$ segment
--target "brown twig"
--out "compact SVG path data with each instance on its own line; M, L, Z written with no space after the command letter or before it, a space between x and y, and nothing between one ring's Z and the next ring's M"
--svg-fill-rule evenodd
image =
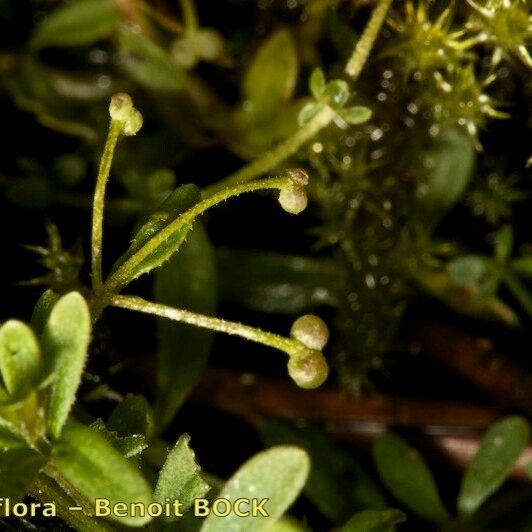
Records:
M458 374L464 377L488 393L501 405L517 407L528 414L532 414L532 374L493 349L492 343L488 340L473 337L456 328L446 324L425 320L416 320L413 325L411 336L415 342L419 343L426 355L451 369Z
M254 425L261 416L273 416L285 419L304 420L323 424L328 432L355 445L364 447L390 427L418 429L423 444L437 452L452 465L462 469L469 463L477 450L482 432L499 417L501 412L494 407L454 402L431 401L390 397L376 395L353 398L331 389L303 390L290 386L284 381L278 381L225 370L209 370L191 398L195 404L207 405L243 418ZM532 446L523 453L513 473L514 478L526 478L523 466L532 459Z

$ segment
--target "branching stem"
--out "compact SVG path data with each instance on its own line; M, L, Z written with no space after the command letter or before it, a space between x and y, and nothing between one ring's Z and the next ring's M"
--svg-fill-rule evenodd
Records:
M150 256L171 236L185 227L192 224L197 217L210 208L226 200L241 194L260 190L273 189L281 190L291 182L287 176L277 178L268 178L224 189L201 201L177 218L153 237L136 252L113 273L105 283L103 289L108 294L113 294L118 292L132 280L137 267L142 261Z

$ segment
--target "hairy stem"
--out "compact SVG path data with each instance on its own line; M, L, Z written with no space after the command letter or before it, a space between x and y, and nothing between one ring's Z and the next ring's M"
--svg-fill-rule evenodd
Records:
M345 69L345 73L350 76L353 81L357 79L366 63L375 41L379 33L389 8L393 0L380 0L377 6L374 10L370 19L350 58L347 63Z
M92 282L94 290L98 291L102 285L102 253L103 225L105 194L107 182L109 178L113 157L117 142L123 126L120 122L112 120L100 164L93 201L92 240Z
M90 511L90 505L84 501L84 503L80 504L66 493L71 493L61 483L42 473L35 480L30 488L30 494L42 503L51 503L55 505L57 513L64 521L76 530L81 531L109 532L114 529L99 520L91 517L84 512ZM82 506L82 510L70 509Z
M273 189L281 190L288 185L290 181L288 177L268 178L225 189L216 193L200 202L181 215L158 233L136 252L113 273L104 284L104 291L108 294L116 293L126 286L134 277L133 273L138 265L157 250L165 241L182 228L193 223L196 218L211 207L231 198L241 194L260 190Z
M147 301L139 297L133 296L122 296L118 295L110 297L110 306L128 309L153 315L224 333L241 337L282 351L290 355L306 349L299 341L284 337L236 322L229 321L218 318L195 313L187 310L177 309L164 305Z
M336 112L327 106L321 111L315 117L293 135L273 149L244 167L220 181L209 186L204 189L205 195L210 195L226 187L245 182L265 173L278 165L290 156L294 154L309 140L332 121Z

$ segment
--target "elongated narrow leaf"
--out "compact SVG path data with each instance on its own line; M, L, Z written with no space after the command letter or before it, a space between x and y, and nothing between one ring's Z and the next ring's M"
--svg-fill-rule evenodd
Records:
M400 437L390 434L385 434L375 442L373 449L374 460L380 476L386 486L398 500L402 502L423 518L435 522L440 523L448 519L448 513L441 500L432 475L423 459L416 450L407 445Z
M221 491L219 497L234 502L238 499L254 499L260 502L265 501L262 508L267 514L254 516L240 517L233 513L225 517L219 516L212 513L206 519L202 528L202 532L252 532L263 529L267 524L272 523L279 519L295 500L303 488L309 474L310 462L307 454L299 448L290 446L277 446L257 454L249 460L234 474Z
M182 505L181 510L183 512L189 509L193 503L194 499L203 497L209 489L209 485L204 481L200 474L200 468L195 459L195 455L189 446L190 439L188 435L183 435L179 439L174 448L170 451L164 464L160 472L154 494L155 501L164 504L167 498L174 500L179 500ZM170 521L177 519L177 517L168 517L167 520Z
M33 49L41 48L48 46L66 47L89 44L110 35L120 18L116 3L110 0L77 0L70 4L59 8L49 14L37 27L31 39L31 45Z
M346 275L333 260L301 256L259 252L222 249L216 255L220 279L220 298L261 312L294 314L310 310L320 305L337 305L346 289Z
M157 322L157 378L156 411L158 424L161 428L167 425L199 379L206 363L211 348L213 336L212 332L160 318ZM155 273L155 298L158 302L206 314L213 314L216 306L216 276L213 251L207 235L201 224L197 222L186 243L177 255Z
M0 497L9 499L13 503L17 502L26 494L25 490L35 477L40 469L43 467L47 460L44 456L27 447L20 447L11 449L0 451ZM2 515L2 507L0 507L0 515Z
M180 90L183 86L186 78L184 69L175 63L165 49L150 40L145 34L139 33L127 25L119 25L118 40L120 46L121 66L134 80L151 90L163 92L175 92Z
M421 163L426 171L427 180L420 185L416 193L417 199L414 215L417 220L425 225L426 229L433 229L444 215L461 197L469 181L473 168L475 153L473 144L468 136L456 130L447 130L440 135L429 149L423 154Z
M11 400L21 399L28 393L37 382L42 370L40 349L33 331L24 323L11 319L0 328L0 373L5 387Z
M151 488L138 469L129 461L98 431L71 420L65 426L60 438L53 447L51 461L74 487L90 501L98 499L107 499L111 505L121 502L126 504L137 503L146 506L152 502ZM141 526L150 521L150 516L134 515L129 514L123 517L109 516L123 524L131 526Z
M396 529L396 525L406 520L404 513L398 510L390 509L386 510L367 510L356 514L345 524L341 528L338 532L394 532Z
M79 386L87 355L91 329L90 314L87 304L82 296L76 292L71 292L61 298L53 308L51 312L43 333L43 349L49 372L53 374L54 380L50 388L46 416L48 431L53 438L58 438L74 402L77 390Z
M305 495L313 502L323 515L336 524L343 522L358 508L386 508L386 499L375 482L359 463L355 461L352 455L330 441L323 432L312 427L298 427L290 423L276 420L264 420L260 426L260 432L263 442L268 446L283 444L294 445L303 449L308 453L312 464L310 475L304 489Z
M196 204L201 198L201 193L195 185L190 184L179 187L169 195L139 229L133 239L131 246L113 267L113 273L137 251L162 230L182 214ZM192 226L188 225L175 233L162 244L148 257L141 262L130 275L131 280L162 265L180 248Z
M458 511L463 514L473 514L487 498L495 492L510 474L517 460L527 445L530 435L530 427L522 417L512 416L503 419L491 427L482 439L478 452L469 466L463 479L458 500Z
M277 109L279 105L289 99L294 89L297 78L298 66L297 57L293 40L291 34L285 30L279 30L268 39L261 47L257 53L245 77L243 84L243 97L250 102L253 107L252 112L262 116L267 115Z

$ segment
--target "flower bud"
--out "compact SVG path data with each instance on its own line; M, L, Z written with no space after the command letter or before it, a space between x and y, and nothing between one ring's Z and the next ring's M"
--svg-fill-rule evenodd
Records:
M317 316L309 314L297 319L292 326L290 335L294 338L298 340L310 349L321 351L326 344L329 338L329 331L327 326L323 320Z
M304 187L293 183L289 183L282 189L281 189L278 200L283 209L290 214L298 214L304 210L309 202Z
M133 103L131 98L128 94L124 93L118 93L112 96L109 108L109 112L112 119L120 121L126 121L129 117L133 108Z
M309 179L308 173L304 170L300 168L296 168L292 169L286 170L286 174L293 183L300 186L304 186L308 185Z
M132 109L132 110L128 118L124 123L123 129L123 133L128 136L136 135L137 132L141 129L143 122L143 118L141 113L136 109Z
M329 372L328 365L324 356L320 351L310 349L301 354L291 356L288 362L288 372L290 376L299 387L306 389L310 389L318 387L326 380Z

